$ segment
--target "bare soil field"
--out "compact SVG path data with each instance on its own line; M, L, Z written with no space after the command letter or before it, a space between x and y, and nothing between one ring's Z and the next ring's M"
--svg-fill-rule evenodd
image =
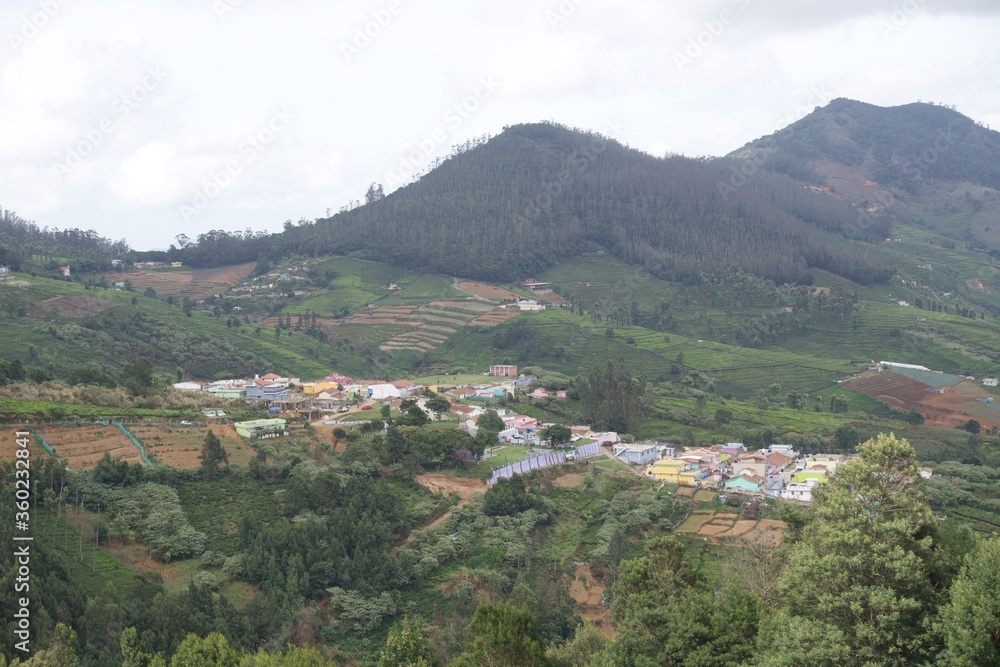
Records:
M871 212L893 205L896 201L892 194L876 183L865 178L857 168L847 166L828 160L824 159L811 161L809 165L818 173L826 178L826 183L832 188L830 194L837 199L845 199L853 204L866 200L873 202L869 207Z
M578 473L568 473L552 481L554 486L565 488L575 488L581 486L584 481L584 476Z
M115 282L126 280L130 282L135 290L140 292L151 286L157 293L172 294L194 298L203 298L226 292L250 275L256 263L252 263L209 269L141 269L124 273L114 272L104 275L109 280Z
M730 537L741 536L748 533L756 527L757 522L752 520L737 520L731 529L719 535L721 537Z
M230 465L246 465L257 453L240 437L230 425L214 424L207 426L170 426L164 423L155 425L129 426L129 430L145 447L151 458L162 464L179 468L198 468L201 463L199 456L205 440L207 430L214 432L220 439L227 453Z
M971 279L966 281L966 285L972 289L987 295L991 295L995 293L995 290L987 283L978 278L976 279Z
M519 309L505 308L496 308L476 318L468 323L469 326L484 326L489 327L496 326L522 313Z
M557 293L553 291L554 292L544 292L535 294L535 299L539 301L545 301L557 305L561 305L566 303L565 299Z
M676 489L675 494L679 496L686 497L693 497L696 491L695 487L682 486Z
M973 381L963 381L953 387L946 388L942 391L928 391L929 385L896 373L886 372L854 380L846 384L848 388L871 396L898 409L906 411L915 409L926 417L926 424L943 428L953 428L973 418L988 428L1000 424L1000 410L986 403L981 403L976 399L991 396L988 392Z
M781 543L782 533L786 526L783 522L771 519L752 520L742 519L736 514L725 512L714 512L710 510L697 510L676 528L674 532L706 537L713 543L718 544L733 543L733 540L755 540L759 538L771 541L776 546Z
M927 391L928 385L900 374L888 372L884 372L848 382L844 386L854 391L866 394L880 400L881 395L891 397L908 406L926 400L931 393Z
M139 451L125 435L114 426L95 424L82 426L69 426L51 425L39 426L36 430L54 450L57 456L73 470L92 469L106 452L113 457L118 457L130 463L143 463Z
M0 431L0 460L9 460L13 461L16 457L16 452L19 448L16 441L18 431L27 432L27 428L16 426L4 426ZM28 448L31 460L41 460L41 457L45 457L50 456L31 434L26 437L30 440Z
M447 496L453 491L461 498L460 505L469 502L475 494L485 493L488 488L485 483L478 479L453 477L439 474L426 474L415 477L416 481L435 493L440 493Z
M115 305L113 301L82 295L68 295L37 302L39 307L61 316L81 318L95 315Z
M617 634L610 622L610 608L603 602L603 595L607 587L595 577L589 565L580 565L573 570L574 578L570 583L569 590L571 597L577 602L579 615L586 621L590 621L596 624L607 637L613 639Z
M456 287L459 289L487 299L502 301L515 301L523 297L509 290L492 285L473 281L463 281L456 282Z

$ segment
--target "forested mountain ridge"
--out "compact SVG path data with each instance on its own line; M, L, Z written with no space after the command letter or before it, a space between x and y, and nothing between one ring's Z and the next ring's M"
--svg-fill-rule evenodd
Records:
M842 98L837 99L787 127L752 142L729 154L727 158L752 164L767 171L784 174L828 192L836 199L860 206L864 219L920 224L952 238L990 249L1000 248L1000 234L992 223L1000 213L1000 133L959 113L953 107L921 102L886 108Z
M884 281L892 272L863 259L859 253L832 239L829 233L856 236L855 210L803 187L788 178L763 171L732 186L732 166L722 161L677 157L657 158L599 135L544 123L513 126L481 145L451 157L417 181L389 195L370 190L366 205L308 225L288 228L269 250L268 255L309 252L351 253L410 268L488 280L510 280L534 274L563 260L602 248L667 280L694 281L699 274L734 267L781 282L807 282L807 267L825 268L860 282Z

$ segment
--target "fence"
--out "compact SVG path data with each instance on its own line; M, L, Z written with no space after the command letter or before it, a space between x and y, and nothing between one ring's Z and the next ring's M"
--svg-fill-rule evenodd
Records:
M53 457L58 461L61 460L54 450L35 429L29 427L29 429L32 434L42 447ZM70 470L68 466L66 470Z
M488 485L493 485L501 478L509 478L516 474L521 474L567 462L566 452L560 451L555 451L517 461L495 470L487 482ZM572 452L576 460L601 454L601 447L599 443L590 443L576 448Z
M111 424L115 425L138 449L144 463L148 466L152 466L153 464L147 456L143 446L126 428L123 424L115 420L111 420Z

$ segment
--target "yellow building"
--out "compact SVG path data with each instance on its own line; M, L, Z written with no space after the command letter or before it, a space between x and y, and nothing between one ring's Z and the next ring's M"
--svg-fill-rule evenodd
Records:
M315 395L324 392L324 391L334 393L338 391L338 383L329 381L319 381L315 382L307 382L302 385L302 390L305 395Z
M687 462L675 459L660 459L651 464L646 467L646 475L655 479L669 484L680 485L680 476L681 472L687 469L689 465Z
M701 481L705 479L706 473L700 469L686 469L679 472L678 478L679 478L678 484L682 486L691 486L696 487L701 485Z

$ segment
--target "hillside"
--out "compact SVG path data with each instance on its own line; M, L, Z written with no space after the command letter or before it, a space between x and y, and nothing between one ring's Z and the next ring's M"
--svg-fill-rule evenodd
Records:
M787 175L860 209L859 226L889 221L896 224L915 224L935 230L953 240L996 251L1000 248L1000 226L995 224L1000 214L1000 135L949 107L925 103L916 103L886 108L846 99L838 99L789 126L750 143L726 157L741 161L750 161L770 171Z
M808 281L807 267L822 267L864 282L884 280L892 273L837 240L854 222L853 210L783 178L763 176L758 187L721 189L729 174L717 164L680 157L658 159L607 138L551 124L515 125L487 142L452 156L419 180L385 197L373 189L366 205L311 225L287 228L268 256L286 253L350 253L417 270L495 281L523 278L583 253L604 250L669 280L694 281L703 273L734 267L781 282Z

